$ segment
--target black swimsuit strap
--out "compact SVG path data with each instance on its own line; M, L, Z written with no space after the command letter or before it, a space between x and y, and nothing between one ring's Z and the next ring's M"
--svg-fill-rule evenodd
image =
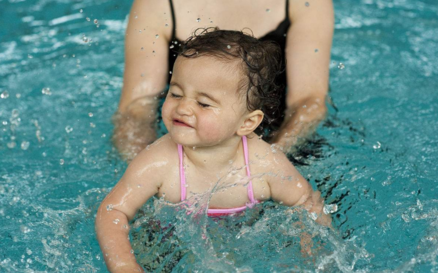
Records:
M172 0L169 0L171 12L173 26L172 29L172 36L171 41L174 41L175 39L176 25L175 14Z
M288 13L289 9L289 0L286 0L286 16L284 16L288 19L286 20L290 20L289 17L289 11Z

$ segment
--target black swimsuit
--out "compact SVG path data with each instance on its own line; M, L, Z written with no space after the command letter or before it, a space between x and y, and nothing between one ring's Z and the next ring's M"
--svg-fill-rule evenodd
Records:
M286 15L284 20L278 25L276 29L259 38L259 40L264 41L274 41L280 46L282 55L282 61L284 65L286 62L285 54L286 42L286 35L291 23L288 16L289 5L289 1L286 0ZM173 6L172 0L169 0L170 4L172 18L173 22L172 37L171 41L169 44L169 53L168 62L170 71L172 72L175 61L176 61L178 49L182 42L175 37L176 23L175 14ZM278 113L281 113L281 117L277 117L270 125L269 131L278 129L283 119L283 115L285 108L285 91L281 92L282 96ZM281 74L279 74L276 80L277 84L284 87L284 90L286 90L286 73L284 69ZM170 82L171 75L169 75L168 82Z

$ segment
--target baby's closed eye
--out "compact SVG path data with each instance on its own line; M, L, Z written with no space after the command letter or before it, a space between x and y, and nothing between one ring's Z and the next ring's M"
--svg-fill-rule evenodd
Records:
M173 98L180 98L183 96L174 93L170 93L170 96Z
M211 106L209 104L203 103L198 101L198 103L201 107L206 108Z

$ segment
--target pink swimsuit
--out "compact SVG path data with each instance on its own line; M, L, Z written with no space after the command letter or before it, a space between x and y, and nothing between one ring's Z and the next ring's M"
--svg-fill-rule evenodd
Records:
M208 209L207 216L217 216L228 215L244 211L247 207L251 207L258 202L255 200L253 190L252 181L250 180L248 184L247 189L248 196L250 203L244 206L235 208L223 209ZM186 198L186 185L185 174L183 166L183 149L182 145L178 144L178 149L180 168L180 173L181 195L181 201L184 201ZM251 176L249 166L247 140L246 136L242 136L242 141L243 145L247 176L249 177Z

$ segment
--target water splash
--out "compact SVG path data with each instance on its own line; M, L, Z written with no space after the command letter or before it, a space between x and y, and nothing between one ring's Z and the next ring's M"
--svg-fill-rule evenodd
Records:
M9 95L8 91L4 91L0 94L0 98L2 99L6 99L10 96Z

